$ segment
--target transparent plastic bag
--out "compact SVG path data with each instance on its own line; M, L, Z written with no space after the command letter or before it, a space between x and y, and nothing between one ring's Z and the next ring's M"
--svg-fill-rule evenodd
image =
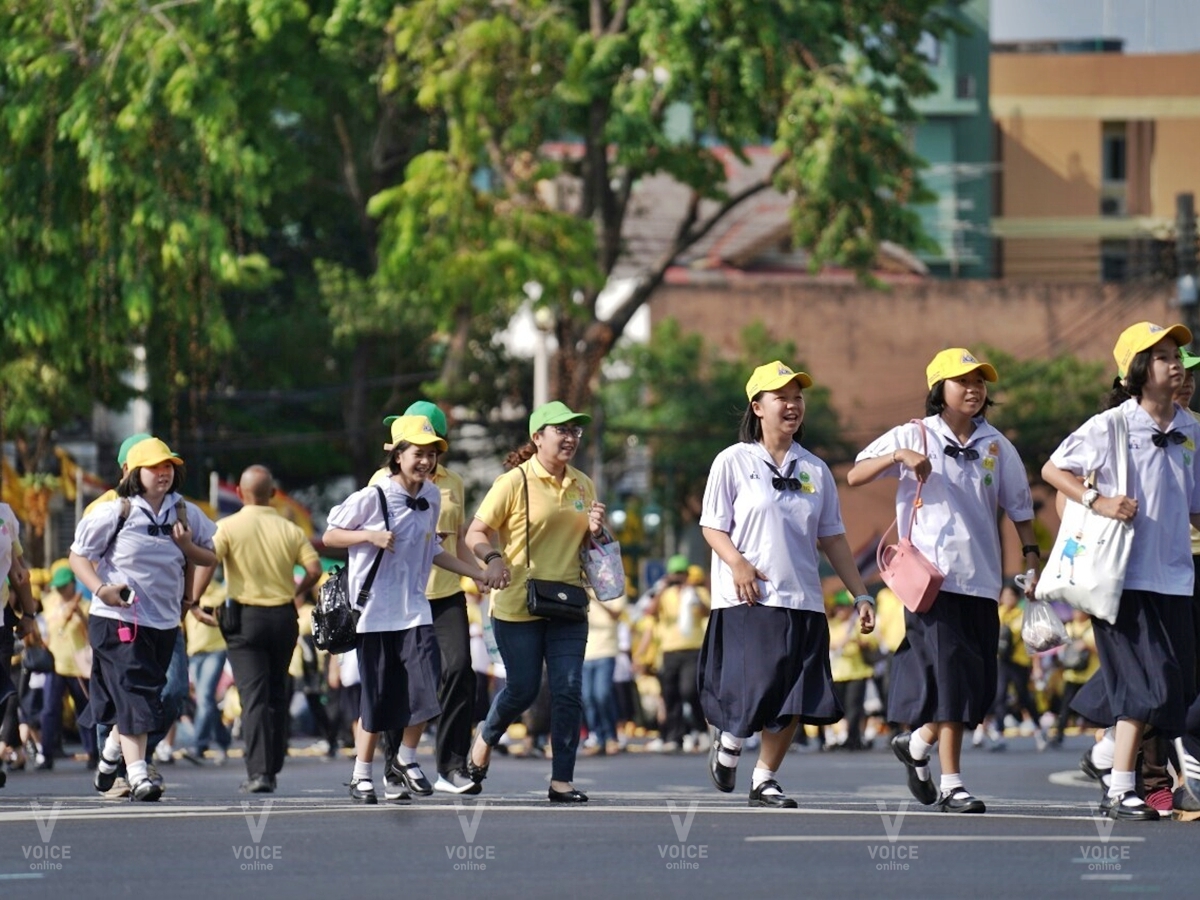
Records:
M1048 601L1028 600L1026 607L1021 635L1026 647L1030 653L1042 653L1061 646L1067 642L1068 638L1065 627Z

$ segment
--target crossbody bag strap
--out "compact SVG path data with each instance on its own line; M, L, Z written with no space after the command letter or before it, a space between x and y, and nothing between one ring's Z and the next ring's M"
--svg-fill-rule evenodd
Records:
M902 537L910 541L915 522L918 508L921 506L921 496L924 482L918 479L918 485L916 494L914 498L910 517L909 521L907 534ZM921 430L922 444L922 454L928 458L927 433L927 429L923 420L914 418L911 422L918 424Z
M527 573L527 580L529 579L532 569L532 565L530 549L531 510L529 497L528 480L523 465L517 467L521 474L523 482L523 496L526 513L525 532L525 546Z
M370 592L384 553L384 549L380 547L358 595L358 605L360 609L365 605L369 598ZM390 520L384 490L377 484L375 487L380 499L386 530L390 531Z

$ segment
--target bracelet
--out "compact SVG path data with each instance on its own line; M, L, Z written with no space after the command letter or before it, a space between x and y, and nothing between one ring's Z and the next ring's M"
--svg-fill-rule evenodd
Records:
M1028 544L1022 546L1021 550L1023 557L1032 554L1039 559L1041 558L1040 547L1036 544Z
M495 559L503 559L503 554L497 550L493 550L484 557L483 561L484 565L487 565Z
M867 602L873 609L875 606L875 600L871 595L867 594L855 596L854 600L855 606L860 602Z
M107 587L111 586L111 583L107 582L102 582L99 586L93 593L94 596L99 597L101 591Z
M891 463L894 464L897 462L896 456L897 450L894 450L891 456Z

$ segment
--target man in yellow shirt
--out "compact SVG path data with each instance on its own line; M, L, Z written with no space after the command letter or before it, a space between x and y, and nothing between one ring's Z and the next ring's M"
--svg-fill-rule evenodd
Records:
M646 606L646 616L655 620L661 658L658 675L665 716L660 744L655 746L667 751L682 748L689 752L696 749L698 737L707 730L701 712L696 670L710 612L711 598L703 585L704 571L691 573L688 558L681 554L670 557L667 566L667 586Z
M64 694L70 694L77 720L88 705L87 674L80 669L80 653L89 647L86 611L72 571L64 559L52 566L48 591L41 597L47 631L46 645L54 657L54 672L47 674L41 723L42 741L45 748L45 761L39 768L52 769L54 754L62 728ZM80 739L89 759L89 768L94 768L98 760L95 729L80 728Z
M279 515L269 504L275 490L274 478L266 467L254 464L243 472L236 492L244 505L240 511L218 522L213 549L224 567L228 596L218 618L227 644L227 653L241 701L246 766L249 779L240 786L245 793L272 793L276 787L276 777L286 759L289 700L287 692L287 670L298 636L297 609L304 595L322 574L317 553L300 528ZM203 594L214 571L207 568L198 577L197 594ZM298 585L293 582L293 568L299 563L306 573Z

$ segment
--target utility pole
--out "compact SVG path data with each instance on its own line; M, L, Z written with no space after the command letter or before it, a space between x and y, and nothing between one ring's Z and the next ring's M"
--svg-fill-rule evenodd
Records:
M1181 193L1176 195L1176 232L1177 288L1176 301L1182 311L1185 325L1192 331L1193 337L1191 348L1195 353L1197 346L1197 333L1200 329L1200 299L1197 288L1197 225L1193 193ZM1197 397L1193 396L1193 408L1197 402Z

